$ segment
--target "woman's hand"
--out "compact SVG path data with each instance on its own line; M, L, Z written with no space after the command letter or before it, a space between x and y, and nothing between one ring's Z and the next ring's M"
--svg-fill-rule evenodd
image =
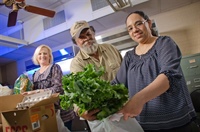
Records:
M144 103L141 101L139 97L138 98L136 94L135 96L132 97L123 107L118 113L122 113L124 117L124 120L128 120L129 117L134 117L138 116L141 112L143 108Z

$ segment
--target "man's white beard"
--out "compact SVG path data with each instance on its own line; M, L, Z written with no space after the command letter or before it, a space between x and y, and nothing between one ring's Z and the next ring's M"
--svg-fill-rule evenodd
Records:
M98 48L98 44L97 43L93 43L92 45L88 47L88 45L86 44L81 47L81 50L86 53L90 55L96 53Z

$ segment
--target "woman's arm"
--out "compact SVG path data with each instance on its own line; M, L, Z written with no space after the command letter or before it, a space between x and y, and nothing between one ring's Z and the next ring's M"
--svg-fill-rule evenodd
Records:
M160 44L156 45L159 47L156 47L157 53L158 58L157 59L160 70L157 77L147 86L133 96L129 101L122 109L121 111L124 115L124 119L128 119L128 117L134 117L140 114L143 108L144 104L157 97L164 93L164 92L169 91L173 89L172 85L175 85L176 80L180 79L182 75L180 72L180 67L181 53L178 47L174 41L169 37L162 37L159 42Z
M135 117L140 114L143 108L144 104L156 97L159 96L165 92L169 89L169 81L166 75L164 74L160 74L155 80L146 87L139 92L135 94L119 112L124 114L124 119L127 120L129 116L130 117Z

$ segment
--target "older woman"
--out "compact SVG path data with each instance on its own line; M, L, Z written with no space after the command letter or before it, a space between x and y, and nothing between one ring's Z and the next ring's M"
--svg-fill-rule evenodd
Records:
M33 75L33 82L34 86L33 90L39 89L41 91L48 90L52 90L54 94L55 93L59 93L63 95L64 91L62 88L62 71L59 65L57 64L53 64L53 58L52 51L50 47L46 45L40 45L35 51L32 59L34 64L40 66L40 69L36 71ZM62 110L58 103L56 105L55 103L55 108L61 110L61 117L66 127L68 127L69 130L71 130L72 120L73 119L75 118L75 114L74 114L73 110L67 110L69 111Z

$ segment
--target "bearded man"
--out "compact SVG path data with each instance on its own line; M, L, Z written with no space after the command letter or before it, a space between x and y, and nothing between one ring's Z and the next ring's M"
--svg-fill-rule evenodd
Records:
M92 64L96 66L96 68L103 66L105 70L105 74L101 76L101 79L103 79L107 81L111 81L115 78L117 71L118 71L122 61L122 57L120 53L115 47L110 44L98 44L95 38L95 29L91 26L85 21L81 20L83 21L78 21L74 23L70 29L70 35L71 33L73 43L77 45L80 49L76 56L73 58L70 67L70 72L76 73L84 70L84 67L89 64ZM88 111L82 114L81 117L90 122L89 123L89 124L91 131L96 131L96 126L97 128L100 123L101 125L101 121L96 120L96 114L100 111L98 109L94 110ZM76 105L74 109L77 113L79 109Z
M122 57L120 53L113 45L109 44L98 44L95 38L95 32L94 28L87 23L88 22L81 20L83 21L78 21L73 24L70 30L71 35L72 37L72 41L81 49L73 59L71 63L70 70L70 72L77 73L75 72L83 71L85 66L89 64L93 64L94 65L98 68L98 67L103 66L105 69L105 74L100 78L107 81L111 81L114 79L117 72L120 66L122 61Z

